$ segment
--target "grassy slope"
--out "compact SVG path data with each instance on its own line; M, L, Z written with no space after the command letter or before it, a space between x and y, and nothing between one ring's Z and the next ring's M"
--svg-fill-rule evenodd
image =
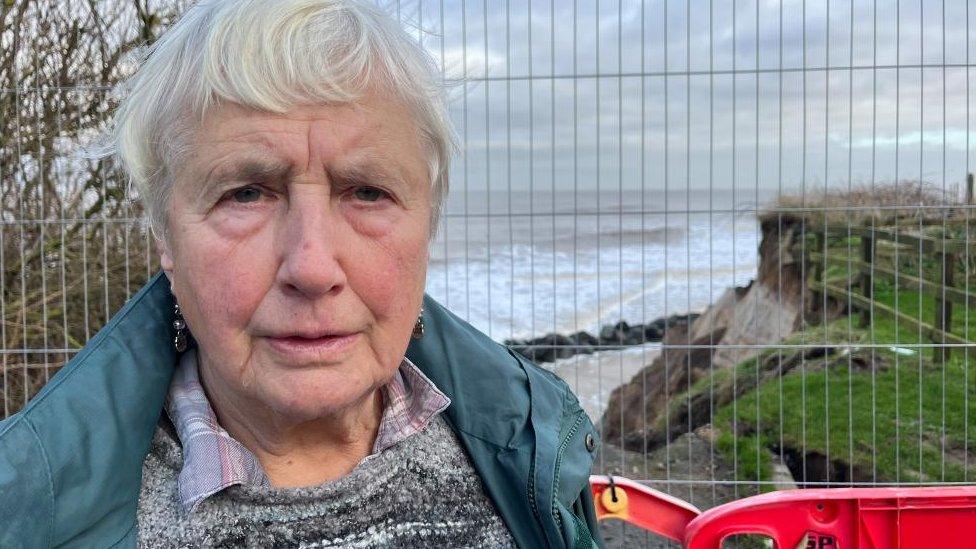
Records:
M791 447L804 453L817 452L847 469L857 480L909 482L928 481L969 481L976 475L968 453L976 443L976 351L955 350L945 365L931 362L932 349L912 346L929 342L915 328L878 315L868 329L857 328L857 318L847 317L793 335L785 344L850 344L849 351L801 362L799 366L783 376L763 374L758 390L750 390L715 411L715 423L721 432L716 445L735 465L736 480L767 480L770 473L770 454L761 449ZM728 390L733 386L755 385L760 363L788 354L790 350L767 349L758 357L700 380L691 392ZM932 321L936 301L915 291L878 281L875 290L875 299L913 316ZM976 340L976 310L967 311L956 305L953 332ZM684 397L673 400L680 407Z

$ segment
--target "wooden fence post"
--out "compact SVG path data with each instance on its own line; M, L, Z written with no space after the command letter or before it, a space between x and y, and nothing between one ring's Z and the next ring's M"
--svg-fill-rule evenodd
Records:
M873 279L871 269L873 264L874 246L873 232L869 233L866 229L861 236L861 259L867 265L862 265L859 275L860 289L862 294L868 299L873 301ZM872 320L871 316L872 312L870 307L863 309L860 316L860 327L865 328L869 326Z
M934 326L942 333L932 338L934 344L942 344L934 348L933 359L937 364L949 360L951 348L945 347L946 342L946 334L951 330L952 302L946 298L943 290L942 295L936 296L935 319ZM941 278L938 283L944 288L953 286L953 278L955 259L955 253L944 251L935 255L937 261L941 260Z
M825 246L826 240L826 227L823 227L815 233L814 251L808 253L809 255L820 254L820 260L815 262L811 261L812 272L812 276L815 281L824 282L824 278L825 272L824 265L827 259Z

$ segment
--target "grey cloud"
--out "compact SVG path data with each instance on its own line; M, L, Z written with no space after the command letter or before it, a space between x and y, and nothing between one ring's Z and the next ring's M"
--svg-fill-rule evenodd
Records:
M496 188L524 188L542 178L562 189L576 185L660 188L677 185L757 187L845 185L850 182L920 177L934 181L960 182L974 158L968 132L973 82L966 67L943 69L943 44L946 64L965 64L969 57L965 0L947 0L944 15L940 3L879 0L829 3L829 21L826 1L759 0L756 26L756 1L736 1L733 27L733 2L707 0L635 2L583 2L471 1L463 3L455 1L402 2L401 16L415 19L423 7L426 46L439 61L443 49L448 78L459 78L465 65L469 83L453 91L452 115L460 131L467 134L467 149L456 165L458 182L467 168L467 183ZM856 70L824 71L828 52L831 67L864 67ZM900 63L902 70L872 67ZM445 29L438 27L443 4ZM923 62L933 66L922 71L914 66ZM685 76L686 70L707 72Z

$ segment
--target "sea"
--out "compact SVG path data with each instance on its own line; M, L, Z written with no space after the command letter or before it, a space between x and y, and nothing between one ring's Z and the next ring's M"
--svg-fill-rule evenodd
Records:
M447 202L439 232L432 245L427 278L427 293L497 341L532 338L554 332L567 334L581 330L597 333L602 326L623 320L631 324L650 322L663 316L702 311L728 288L746 284L755 276L760 233L756 214L776 196L768 192L684 188L664 190L490 191L455 192ZM658 353L659 344L648 345L578 356L543 365L569 381L594 419L600 415L612 388L626 381Z

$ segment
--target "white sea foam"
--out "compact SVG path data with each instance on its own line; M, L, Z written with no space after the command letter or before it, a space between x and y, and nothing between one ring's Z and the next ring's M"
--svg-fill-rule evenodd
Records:
M610 200L598 210L582 207L578 198L575 205L551 204L548 209L536 207L534 215L461 211L449 209L444 226L432 247L427 290L435 298L495 339L536 337L551 332L596 331L602 325L623 320L636 324L672 314L700 311L728 287L746 283L755 275L760 234L752 208L745 214L726 211L663 212ZM710 205L716 201L714 193L708 197Z

